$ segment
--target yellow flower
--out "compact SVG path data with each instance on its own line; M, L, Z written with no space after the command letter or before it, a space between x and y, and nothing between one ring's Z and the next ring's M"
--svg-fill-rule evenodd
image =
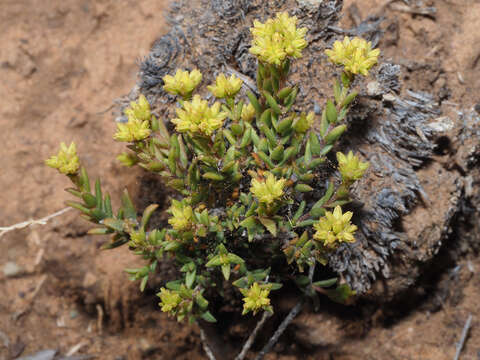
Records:
M67 175L73 175L77 173L79 169L79 159L76 152L76 145L73 141L68 148L63 141L60 145L60 149L57 155L52 156L45 161L46 165L53 168L58 169L60 173Z
M256 281L249 289L239 289L244 296L243 300L244 302L242 316L250 311L253 311L254 315L260 310L263 309L272 313L273 309L270 305L270 299L268 298L270 291L270 286L262 289Z
M130 238L129 245L134 248L140 247L146 245L146 235L144 230L141 230L137 231L132 231L130 234Z
M341 175L343 180L347 182L358 180L362 177L369 166L369 162L361 162L358 156L355 156L352 151L348 151L350 152L346 155L340 152L337 152L338 169Z
M176 293L164 288L161 288L160 292L156 295L160 297L161 301L159 305L161 306L161 310L164 312L171 312L175 310L180 303L181 301L181 297Z
M144 95L140 95L137 102L131 102L129 107L124 110L124 113L128 119L127 123L117 123L117 131L114 135L114 140L125 142L131 142L143 140L151 134L150 124L151 116L150 106Z
M183 103L183 108L176 109L177 117L171 121L176 125L176 129L178 132L201 133L205 135L211 135L216 130L222 126L224 121L228 113L220 111L220 103L217 102L210 108L207 101L201 99L199 95L195 95L192 101Z
M252 121L256 114L256 110L255 109L251 103L247 104L249 105L244 105L242 109L241 118L243 121L251 123L250 122Z
M151 133L149 120L142 121L130 116L127 123L117 123L117 133L113 135L115 140L123 142L131 142L143 140L147 138Z
M210 92L217 98L227 98L234 97L240 90L242 86L243 82L241 79L237 78L232 74L228 80L224 74L220 74L216 79L216 83L211 85L207 87Z
M163 78L165 84L164 86L164 90L173 95L179 95L185 98L189 98L194 90L198 86L202 79L202 75L200 71L196 69L190 72L178 69L176 72L175 76L167 75Z
M330 248L335 248L336 242L340 243L343 242L355 242L354 234L358 227L350 223L353 213L349 211L344 214L343 215L341 207L337 205L334 210L333 213L328 211L326 213L318 222L313 225L316 232L313 236L314 239L322 242L325 247Z
M272 203L283 195L283 189L286 183L286 179L279 179L278 181L272 173L268 173L264 181L260 181L255 178L252 179L250 191L261 203L271 204Z
M255 55L263 62L276 65L280 65L285 59L288 56L295 58L301 57L301 52L307 45L305 38L307 28L296 28L297 19L295 16L290 17L287 12L283 12L276 15L275 19L268 19L264 24L258 21L254 21L254 27L250 29L253 36L252 46L250 52Z
M378 49L372 49L371 41L370 43L365 40L355 36L351 41L349 37L344 37L343 42L337 41L333 44L333 49L329 49L325 51L326 54L334 64L343 65L346 72L353 74L361 74L365 76L368 75L368 71L377 63L380 50Z
M186 206L182 203L172 198L172 204L169 210L173 216L168 219L168 223L177 231L182 231L187 229L191 227L193 218L193 211L191 206Z
M137 102L130 102L130 106L124 110L125 115L130 119L135 119L139 121L150 121L151 115L150 105L145 97L142 93L139 97Z

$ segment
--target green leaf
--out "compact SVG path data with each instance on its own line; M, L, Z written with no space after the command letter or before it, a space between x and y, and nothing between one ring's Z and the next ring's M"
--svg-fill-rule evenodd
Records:
M250 127L248 127L245 131L244 133L239 147L242 148L243 148L250 144L252 137L252 128Z
M220 255L216 255L211 259L209 260L205 266L207 267L220 266L222 264L222 260Z
M140 227L145 230L145 228L149 221L153 213L158 207L160 205L156 204L151 204L144 210L141 221Z
M296 185L294 189L297 191L302 192L309 192L315 190L310 186L306 184L300 183Z
M87 208L80 203L73 201L67 201L64 203L68 206L78 210L85 214L90 215L90 213L91 209Z
M340 125L331 130L325 137L325 143L329 145L331 145L336 142L339 138L345 131L347 127L343 124L344 125Z
M269 92L265 91L263 94L269 106L272 110L272 111L278 115L282 113L280 107L272 96Z
M298 219L302 216L305 209L306 203L305 201L302 201L300 205L292 219L294 223L295 222L299 220Z
M81 197L87 207L91 209L91 208L95 208L97 205L97 201L96 197L89 193L82 193Z
M143 277L140 284L140 291L142 292L144 291L148 281L148 275L147 275Z
M325 287L329 287L337 283L338 279L339 278L333 278L324 280L320 281L314 282L311 284L314 286L325 288Z
M279 99L283 100L289 96L292 93L293 89L294 88L289 87L285 87L279 91L277 95Z
M358 92L354 91L347 96L343 102L342 101L341 107L348 107L353 100L355 99L358 94Z
M112 232L111 231L111 230L105 227L103 228L96 228L90 229L87 233L87 234L92 235L104 235Z
M255 109L257 113L257 115L261 113L262 109L260 105L256 96L250 91L248 91L246 95L250 101L250 102Z
M194 271L188 272L186 274L185 279L185 283L188 288L191 288L195 280L196 276L196 270L192 270Z
M251 217L248 217L241 222L240 221L240 226L241 226L248 229L251 228L253 228L258 225L257 224L256 220L254 216L249 216Z
M128 191L125 189L123 193L121 198L123 209L123 213L124 217L128 219L132 219L136 220L137 216L136 210L130 198Z
M334 184L333 182L329 182L329 184L325 193L323 197L318 200L313 206L312 209L321 208L324 204L328 202L333 194L335 189Z
M206 179L217 181L221 181L225 179L226 178L222 175L218 173L214 172L208 172L202 175L202 177Z
M108 218L103 220L103 225L109 228L110 229L120 233L123 233L124 231L124 221L119 219L112 218Z
M276 236L277 232L277 227L275 221L272 220L267 218L261 217L257 218L273 236Z
M333 301L338 303L345 304L356 294L356 292L352 290L348 284L341 284L335 289L329 289L325 290L326 295Z
M298 223L297 222L296 227L305 227L313 225L315 222L315 220L313 220L309 219L311 220L306 220Z
M215 323L216 321L215 317L208 311L201 315L201 318L206 321L211 323Z
M326 107L326 113L327 119L330 124L334 124L337 120L337 111L335 107L335 106L331 100L327 100Z
M115 238L114 241L103 244L101 248L104 249L112 249L123 245L127 243L128 241L128 239L126 237L122 236L121 237Z
M230 264L225 264L221 266L222 273L226 281L227 280L228 282L230 275L230 271L231 269Z

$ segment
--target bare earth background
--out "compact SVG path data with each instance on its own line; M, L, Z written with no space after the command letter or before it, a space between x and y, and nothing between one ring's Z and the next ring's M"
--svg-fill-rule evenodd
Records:
M0 131L2 168L0 178L0 227L35 218L41 218L63 208L69 196L61 190L69 185L67 180L44 166L43 160L56 151L59 141L76 141L81 158L93 177L100 176L115 199L124 187L142 197L146 184L137 182L139 171L127 175L114 159L124 146L114 142L113 101L127 93L135 83L138 62L148 51L154 40L166 31L167 25L163 15L168 5L166 0L0 0ZM85 235L89 225L77 218L73 211L53 219L49 224L11 232L0 239L0 359L12 359L44 349L54 349L64 355L88 354L97 359L204 359L197 328L181 326L160 313L154 294L139 295L138 284L128 282L122 269L136 266L136 259L125 249L103 252L97 250L102 239ZM426 6L436 6L436 16L424 16L405 12L405 8L385 5L385 0L350 0L345 3L341 27L348 28L369 15L378 14L386 17L382 27L386 33L379 45L385 58L402 65L402 78L407 88L446 94L452 111L470 108L480 101L480 31L480 0L452 0L424 1ZM468 315L474 314L471 331L461 359L480 359L480 259L472 257L463 259L452 274L453 285L437 298L425 302L402 314L385 314L379 311L373 319L352 321L349 328L337 328L335 322L318 324L326 333L318 332L318 337L333 336L338 344L327 348L301 346L285 337L268 359L430 359L434 360L453 359L455 346ZM304 313L300 319L306 323L315 319Z

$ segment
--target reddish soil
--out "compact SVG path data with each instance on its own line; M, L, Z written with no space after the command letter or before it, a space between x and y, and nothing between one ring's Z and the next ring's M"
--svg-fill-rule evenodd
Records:
M92 178L101 177L105 188L116 198L125 186L135 195L144 192L139 170L127 175L114 159L122 151L123 145L114 142L111 137L115 129L113 107L114 100L128 93L135 83L139 59L147 53L154 40L167 30L163 16L168 0L2 0L0 16L0 120L3 170L0 179L0 227L43 217L62 209L69 195L61 190L69 185L68 180L45 167L43 160L56 151L59 141L77 142L82 161L89 168ZM36 226L9 232L0 239L0 360L12 359L44 349L55 349L62 354L88 354L97 359L205 359L197 328L180 325L160 313L154 294L141 294L136 283L129 282L122 270L127 267L136 267L138 261L124 249L102 252L98 250L101 239L86 235L89 226L72 211L52 219L46 226ZM424 5L437 7L435 16L412 15L402 1L388 2L384 0L345 0L345 16L340 26L348 28L373 13L387 17L381 26L386 32L379 45L386 59L401 64L405 88L445 94L444 110L447 115L463 108L469 108L479 101L480 85L479 77L480 39L479 25L480 3L476 0L424 1ZM372 319L356 321L347 329L330 328L323 323L318 326L337 334L338 344L327 348L303 349L285 339L267 359L430 359L435 360L452 359L465 322L469 314L475 315L461 359L478 359L480 355L480 277L480 259L469 255L460 261L456 270L443 276L455 279L439 298L429 299L400 313L379 311ZM420 211L415 216L418 222L429 216L428 211ZM7 276L8 268L16 267L15 271Z

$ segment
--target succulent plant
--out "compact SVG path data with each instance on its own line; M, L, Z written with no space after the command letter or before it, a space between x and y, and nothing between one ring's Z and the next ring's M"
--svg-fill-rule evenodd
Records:
M244 300L243 312L274 311L269 296L286 282L293 280L303 293L316 297L316 289L338 285L334 289L322 290L334 300L343 301L353 293L346 284L336 279L314 282L304 274L306 267L311 269L317 264L328 265L327 255L341 244L353 243L356 226L351 223L353 213L340 208L351 201L349 190L363 175L369 166L358 155L337 153L339 176L326 179L321 170L329 154L347 128L345 121L349 109L357 94L351 87L357 74L367 75L369 70L377 61L379 50L371 50L371 44L359 38L345 40L326 52L333 63L343 66L343 71L333 88L334 98L327 101L318 123L314 112L298 112L294 107L298 89L287 81L291 65L307 45L305 28L297 28L297 18L281 13L263 23L254 22L251 52L258 57L257 93L242 90L243 81L235 76L220 74L208 88L217 101L209 102L195 93L203 77L199 71L178 70L174 76L164 76L165 91L178 97L176 117L170 120L175 131L169 132L164 122L153 115L147 99L142 95L125 110L128 122L119 124L114 139L128 143L128 151L117 158L126 166L137 165L160 176L165 184L178 192L170 201L168 226L161 229L149 228L149 219L158 206L150 205L139 216L127 192L123 195L121 208L114 214L108 194L103 196L99 180L92 190L86 170L80 167L74 143L68 148L63 143L59 154L46 161L48 165L69 176L75 186L67 191L80 200L68 204L79 210L86 219L98 225L90 234L112 234L112 240L103 247L112 248L125 244L148 263L143 268L127 270L133 280L141 280L140 287L144 289L150 275L165 257L173 258L181 276L170 280L158 293L161 309L179 319L216 321L206 298L222 293L226 285L237 287Z

